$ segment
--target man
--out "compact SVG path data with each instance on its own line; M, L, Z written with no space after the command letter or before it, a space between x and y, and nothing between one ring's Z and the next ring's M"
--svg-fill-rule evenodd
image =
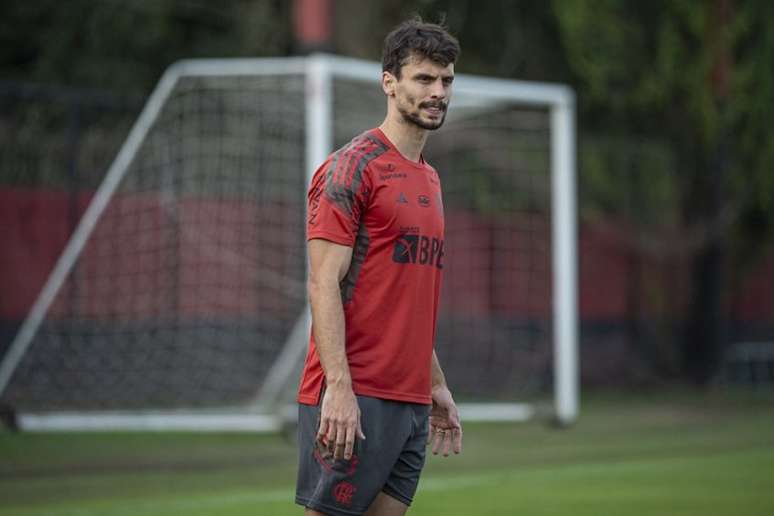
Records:
M425 445L431 443L433 453L461 452L462 431L456 407L433 348L444 255L444 220L439 178L434 169L423 160L422 151L429 132L442 126L449 102L459 44L443 27L416 19L402 23L384 41L382 87L387 99L387 115L382 125L359 136L330 156L316 172L309 191L307 231L310 272L308 287L313 321L312 336L299 391L299 435L300 457L296 502L306 507L306 515L345 515L396 516L405 514L414 496L425 457Z

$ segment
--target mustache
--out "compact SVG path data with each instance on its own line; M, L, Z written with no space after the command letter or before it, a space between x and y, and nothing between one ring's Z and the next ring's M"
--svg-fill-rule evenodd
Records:
M430 101L426 102L419 103L419 108L434 108L439 109L445 112L447 109L448 103L441 101Z

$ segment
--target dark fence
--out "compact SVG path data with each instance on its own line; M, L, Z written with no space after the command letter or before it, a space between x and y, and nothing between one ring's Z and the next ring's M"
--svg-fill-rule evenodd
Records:
M0 186L6 195L0 202L0 313L0 354L6 349L66 240L78 224L80 191L96 188L124 139L143 102L143 95L119 95L108 92L0 80ZM60 201L54 209L45 209L52 199L52 194ZM9 195L10 189L26 193Z

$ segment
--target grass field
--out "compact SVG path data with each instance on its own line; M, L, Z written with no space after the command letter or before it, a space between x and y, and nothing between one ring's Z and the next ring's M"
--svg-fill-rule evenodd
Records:
M679 394L630 397L593 397L584 401L582 418L572 430L556 430L538 421L514 425L470 424L465 427L465 450L460 457L430 457L410 515L633 515L774 515L774 403L770 396L714 394L702 396ZM145 515L264 515L275 516L303 514L292 502L296 458L294 445L280 437L239 434L179 434L119 433L13 434L4 432L0 434L0 515L140 516Z

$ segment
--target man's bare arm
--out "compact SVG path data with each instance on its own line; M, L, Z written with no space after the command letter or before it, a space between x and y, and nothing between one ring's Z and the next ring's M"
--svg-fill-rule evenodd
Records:
M431 383L433 391L436 387L441 388L446 388L447 386L445 376L442 370L435 351L434 349L432 354L431 375Z
M432 453L437 454L441 449L444 456L447 456L452 449L456 455L462 451L462 429L457 408L447 384L435 351L433 350L431 367L432 405L430 416L430 427L428 437L428 444L432 443Z
M349 268L352 256L352 248L321 239L312 239L308 244L310 267L308 290L312 313L313 329L316 347L326 379L326 390L322 401L320 423L317 437L319 441L325 442L336 458L350 459L353 450L355 438L365 439L360 424L360 412L352 387L351 377L346 355L344 314L341 298L340 283Z

